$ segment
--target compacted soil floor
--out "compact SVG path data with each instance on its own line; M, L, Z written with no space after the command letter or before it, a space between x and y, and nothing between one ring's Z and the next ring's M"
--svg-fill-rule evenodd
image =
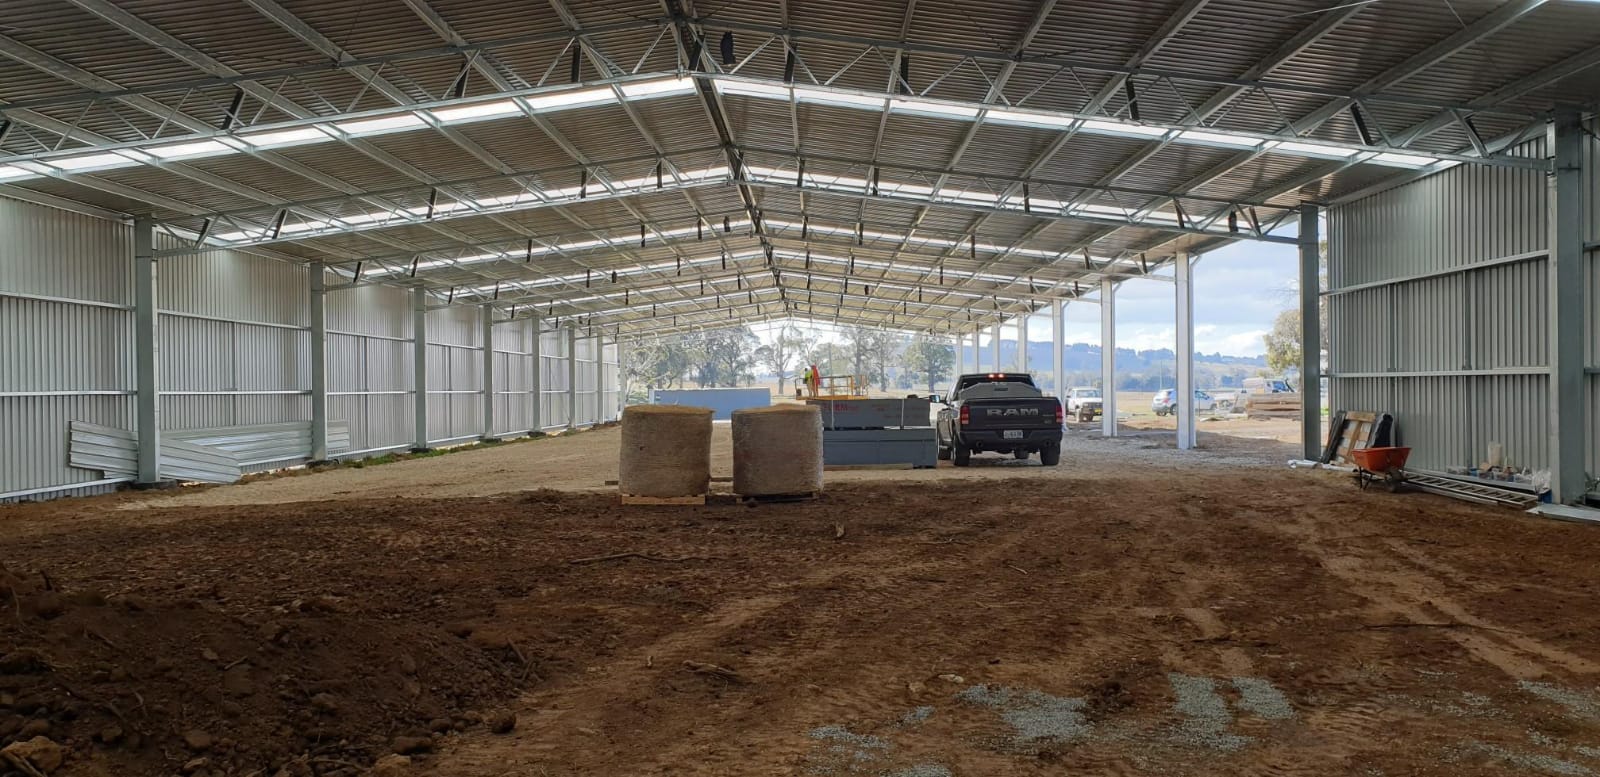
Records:
M1582 775L1600 773L1600 573L1593 560L1600 529L1414 494L1364 493L1335 473L1117 460L1111 447L1077 469L991 466L984 477L908 482L832 482L820 501L744 506L724 496L703 507L619 507L612 493L528 491L458 498L391 497L183 507L131 495L0 508L0 745L18 742L0 775L440 775L447 777L602 775L866 775L900 777L1092 774L1217 775ZM1145 455L1146 442L1106 445Z

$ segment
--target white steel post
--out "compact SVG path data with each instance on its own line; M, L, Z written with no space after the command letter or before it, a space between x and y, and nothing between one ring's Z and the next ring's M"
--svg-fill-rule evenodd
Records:
M324 265L320 262L308 264L307 271L309 288L311 409L311 439L309 459L312 463L326 461L328 457L328 389L326 348L327 340L325 305L327 291Z
M1057 397L1065 401L1069 388L1065 385L1064 354L1064 313L1065 303L1058 300L1051 303L1052 343L1052 357L1053 377Z
M152 217L140 215L134 222L134 278L136 397L137 472L136 484L149 486L160 481L160 403L158 374L159 364L159 317L157 309L158 261L154 255Z
M1102 372L1102 434L1107 437L1117 437L1117 415L1115 383L1115 349L1116 345L1115 316L1115 284L1110 278L1103 278L1101 282L1100 301L1101 324Z
M1194 330L1192 277L1192 260L1186 252L1181 251L1175 256L1176 336L1176 376L1177 446L1181 451L1193 448L1197 442L1193 378L1194 356L1193 334Z
M413 451L424 451L429 449L428 414L427 345L427 296L424 287L413 288L413 360L414 432Z
M1320 253L1319 207L1307 204L1301 206L1299 217L1300 299L1302 355L1300 367L1300 377L1302 401L1302 440L1304 457L1309 460L1318 460L1322 454L1321 379Z
M1547 432L1550 440L1552 501L1558 504L1581 503L1589 490L1585 457L1587 420L1585 408L1585 289L1584 146L1587 141L1578 111L1563 106L1556 113L1550 129L1550 147L1554 152L1554 165L1548 180L1548 224L1550 249L1548 261L1550 409Z
M953 391L956 382L964 369L963 360L964 356L963 352L965 339L965 335L957 334L954 339L955 357L953 362L954 368L951 377L951 381L950 390Z
M496 395L494 375L494 351L493 338L494 314L492 305L484 304L481 309L481 339L483 347L482 358L482 439L487 440L495 439L494 429L495 419L494 406Z
M1030 371L1030 367L1027 349L1028 343L1027 327L1029 319L1029 313L1023 313L1015 319L1018 334L1017 338L1018 360L1020 371L1026 373Z
M577 424L577 383L578 369L576 325L570 321L566 328L568 383L568 396L567 429L574 429Z
M609 420L604 402L605 386L604 341L603 334L596 334L591 338L595 355L594 369L595 377L595 416L592 420L597 424Z
M1002 349L1001 345L1002 329L1002 321L997 320L992 329L992 345L993 371L998 372L1002 371L1002 364L1001 357Z
M531 430L539 433L544 427L542 412L543 408L542 363L542 320L537 312L530 312L528 326L532 332L531 355L531 368L532 413Z

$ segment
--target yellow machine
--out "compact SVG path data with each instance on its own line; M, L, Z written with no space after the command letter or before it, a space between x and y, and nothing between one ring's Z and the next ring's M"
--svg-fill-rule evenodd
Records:
M866 383L853 375L820 376L806 382L807 399L833 400L866 399Z

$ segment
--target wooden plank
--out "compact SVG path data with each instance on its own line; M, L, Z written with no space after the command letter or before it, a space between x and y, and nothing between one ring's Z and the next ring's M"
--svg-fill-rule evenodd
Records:
M819 492L806 492L794 494L759 495L739 495L739 502L746 504L777 503L811 501L816 500L819 496Z
M710 482L717 483L728 483L732 482L732 476L713 476L709 478ZM611 479L603 481L603 485L608 486L616 486L620 485L620 481L615 479Z
M677 497L654 497L620 494L620 498L623 505L704 505L706 501L706 494Z

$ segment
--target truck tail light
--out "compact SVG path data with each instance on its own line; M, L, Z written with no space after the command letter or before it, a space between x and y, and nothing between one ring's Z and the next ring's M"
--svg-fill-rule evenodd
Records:
M959 420L960 425L965 426L970 424L970 410L967 406L960 407Z
M1065 413L1063 405L1058 401L1057 407L1055 409L1055 420L1058 425L1065 423Z

